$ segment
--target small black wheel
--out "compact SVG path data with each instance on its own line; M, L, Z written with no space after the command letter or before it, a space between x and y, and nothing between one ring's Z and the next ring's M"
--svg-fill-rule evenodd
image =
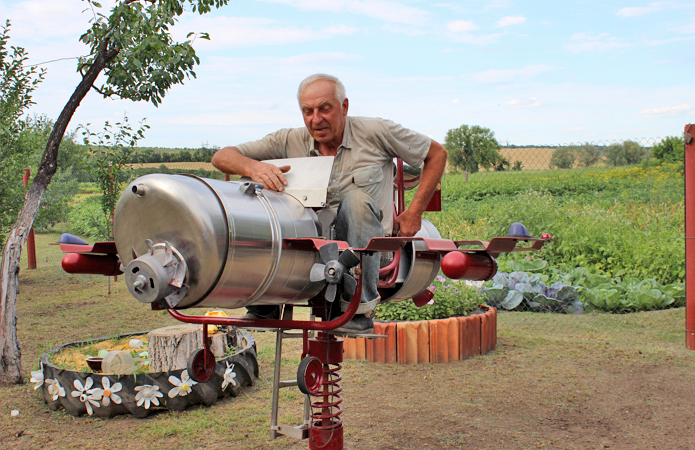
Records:
M187 363L187 368L189 376L196 382L206 382L211 378L215 371L216 362L213 353L208 349L203 348L195 351L189 356Z
M297 372L297 382L299 390L304 394L309 395L315 394L320 391L323 381L323 365L318 357L305 357L299 364Z

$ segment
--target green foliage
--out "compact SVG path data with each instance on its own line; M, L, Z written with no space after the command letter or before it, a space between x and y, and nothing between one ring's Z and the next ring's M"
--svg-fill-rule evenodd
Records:
M521 222L536 236L547 232L556 239L536 254L554 267L566 270L581 266L595 273L624 278L628 276L641 280L651 278L662 284L681 282L684 277L684 236L683 179L676 164L645 168L638 167L559 172L554 175L505 173L503 181L496 177L479 178L464 184L460 175L447 175L443 182L444 212L427 216L445 237L453 239L489 239L495 236L505 236L511 222ZM517 259L522 252L500 257L500 262Z
M621 144L612 144L605 149L605 154L608 164L614 166L618 166L638 164L649 155L649 151L634 141L626 141Z
M567 169L572 168L577 158L577 156L574 151L574 147L563 147L565 146L556 148L551 157L549 164L549 168Z
M402 320L411 321L440 319L457 316L464 316L474 310L480 303L480 297L474 287L468 286L464 281L450 280L438 274L429 289L436 295L431 302L418 308L411 299L398 302L388 302L378 305L374 311L375 318L382 320Z
M449 163L455 168L470 173L475 173L482 167L487 169L492 168L503 162L504 159L499 152L500 145L494 136L494 132L486 128L475 125L471 127L467 125L463 125L457 128L448 130L445 139L444 146L448 152ZM510 165L507 160L507 167ZM504 168L504 164L500 167Z
M574 153L577 157L577 162L579 167L590 167L594 166L600 162L603 155L603 153L600 148L594 145L587 143L581 146L572 146L570 147Z
M58 223L68 221L68 215L70 211L70 204L76 193L79 189L79 183L74 174L74 170L69 168L65 169L59 168L51 183L44 193L37 215L34 222L34 228L38 230L46 230Z
M663 309L671 307L682 307L685 303L685 283L678 282L666 285L662 285L652 278L642 279L636 279L631 277L619 278L612 278L608 276L592 273L585 268L579 267L557 275L562 281L579 287L581 297L586 305L601 310L619 313Z
M670 136L653 146L651 150L653 156L663 162L680 162L684 161L684 141L682 137L676 136Z
M89 155L86 161L96 176L102 194L101 199L103 212L109 217L112 215L121 193L123 184L127 183L129 175L132 169L128 164L134 147L139 139L144 137L144 130L150 127L141 122L138 130L134 131L126 115L123 121L111 125L107 120L102 131L98 133L90 132L86 126L81 126L84 144L89 146Z
M20 118L32 103L32 94L44 77L45 71L26 65L28 58L24 48L12 46L8 49L10 23L7 19L0 35L0 245L4 245L6 235L15 220L24 200L24 191L22 187L22 171L27 165L32 149L25 141L27 134L27 122Z
M105 97L114 95L136 101L151 101L155 106L159 105L167 91L175 84L183 83L184 79L197 76L192 68L200 62L189 39L181 43L173 41L169 30L183 13L187 5L200 14L208 13L214 5L215 9L227 4L229 0L162 0L155 2L139 1L135 2L123 1L117 3L107 16L97 11L102 6L93 1L89 0L94 15L90 29L79 39L90 48L89 55L80 59L79 68L83 70L93 64L104 50L118 52L108 63L104 71L106 79L98 89ZM186 38L193 36L203 39L210 39L206 33L195 34L190 32Z
M102 208L101 196L90 196L81 203L73 207L68 216L69 221L72 233L86 240L90 238L94 239L98 241L109 240L111 235L110 230L110 216L106 215Z

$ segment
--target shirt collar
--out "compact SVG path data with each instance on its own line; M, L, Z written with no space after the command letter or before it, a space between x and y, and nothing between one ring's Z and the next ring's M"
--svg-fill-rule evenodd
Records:
M351 117L346 116L345 124L343 134L343 139L341 144L337 151L340 152L342 148L351 149L352 147L352 138L350 122ZM321 156L319 150L318 150L316 141L312 138L310 138L309 146L306 152L310 155L317 156Z

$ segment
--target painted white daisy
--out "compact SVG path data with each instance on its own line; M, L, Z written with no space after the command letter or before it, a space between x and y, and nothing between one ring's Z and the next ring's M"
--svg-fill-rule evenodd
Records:
M183 396L188 395L191 391L193 385L198 383L192 380L191 380L187 371L188 370L184 370L181 375L181 380L173 375L168 378L169 382L175 386L168 393L169 398L173 398L178 395Z
M102 401L102 406L109 406L112 400L116 404L121 404L122 400L120 396L115 393L122 391L122 384L118 382L111 386L109 377L102 377L102 384L103 388L96 388L92 390L95 396L100 394Z
M155 385L143 385L135 387L135 390L138 391L135 397L137 401L136 406L142 406L144 405L145 409L149 409L150 405L153 404L158 406L160 404L158 398L164 396L159 390L159 386Z
M57 400L60 397L65 397L65 389L62 387L57 379L49 379L44 381L47 386L47 390L53 401Z
M39 387L43 385L44 381L43 366L41 362L40 365L39 370L31 372L31 377L30 382L36 383L35 387L34 385L34 390L38 389Z
M79 379L74 380L73 384L76 390L71 392L72 397L78 397L85 405L89 415L93 415L93 410L92 406L96 407L100 407L99 401L102 397L100 390L92 389L93 381L92 377L87 377L84 387Z
M235 379L237 374L233 371L234 365L232 362L231 367L228 361L226 361L227 368L224 373L222 385L222 390L226 389L226 387L230 384L235 387L237 386L237 382Z

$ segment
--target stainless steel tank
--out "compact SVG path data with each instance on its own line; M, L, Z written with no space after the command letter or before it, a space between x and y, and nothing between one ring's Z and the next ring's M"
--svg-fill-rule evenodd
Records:
M129 185L119 200L114 217L115 241L125 272L126 282L131 293L143 303L168 302L160 306L173 308L206 307L238 308L252 304L278 304L308 300L321 290L324 282L310 282L309 277L312 265L319 262L319 253L282 249L282 239L318 236L316 213L291 196L256 188L255 183L227 182L186 175L151 174L138 178Z

